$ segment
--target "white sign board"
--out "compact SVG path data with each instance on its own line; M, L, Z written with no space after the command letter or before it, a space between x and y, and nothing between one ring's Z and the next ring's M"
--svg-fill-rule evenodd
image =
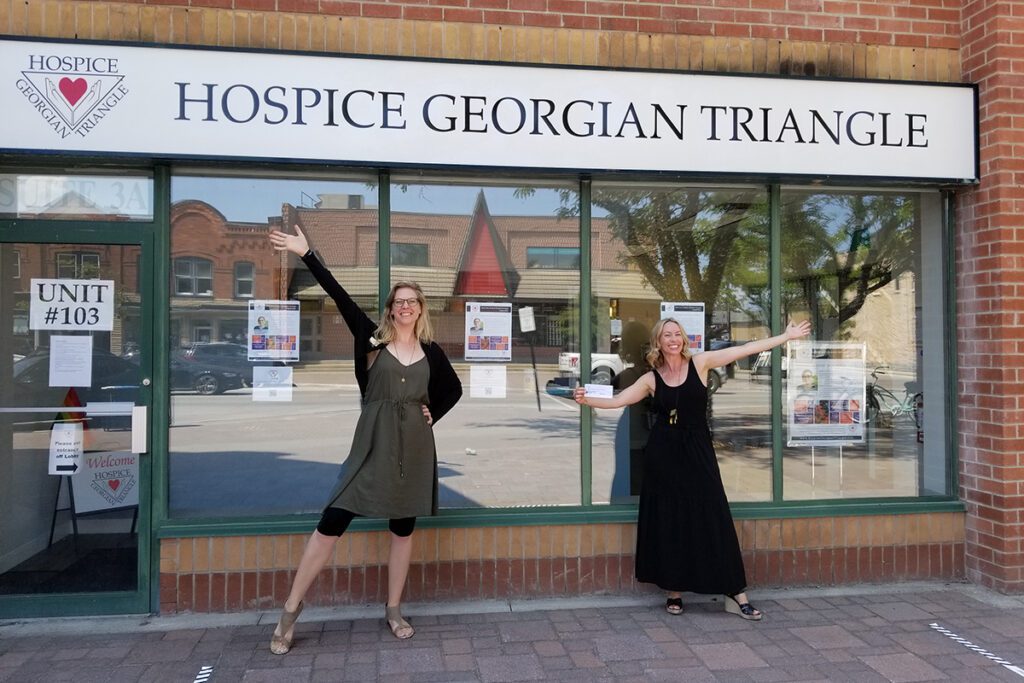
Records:
M85 335L51 335L50 340L49 369L49 387L91 387L92 381L93 340L91 336Z
M522 307L518 310L520 327L521 332L534 332L536 329L534 311L533 307Z
M500 302L467 302L465 306L465 324L464 347L465 360L511 361L512 312L512 304Z
M865 399L865 364L866 346L862 343L795 341L787 345L787 385L786 394L788 418L788 446L849 445L864 442L864 424L867 418Z
M507 374L505 365L470 365L470 398L506 398L507 392Z
M299 360L300 302L288 300L254 300L249 302L248 311L248 360L276 359L281 360Z
M689 340L689 349L691 353L698 353L706 350L705 330L705 306L703 302L662 302L660 319L673 318L681 324Z
M9 39L0 40L0 100L5 103L0 152L53 150L65 153L158 157L283 159L383 165L479 166L482 159L515 168L753 174L804 176L913 178L952 182L970 181L978 177L976 91L972 86L697 74L665 72L524 66L213 50Z
M48 474L53 475L72 475L78 470L84 447L84 430L81 422L74 422L70 423L56 423L52 425L50 436L49 463Z
M88 280L32 278L30 285L30 329L43 331L88 330L111 331L113 327L114 280Z
M253 367L252 388L252 395L253 401L276 401L287 402L292 400L293 394L293 369L289 367L258 367Z
M139 465L139 454L117 451L98 454L90 454L82 458L82 469L71 478L74 494L74 507L77 514L118 509L138 505Z

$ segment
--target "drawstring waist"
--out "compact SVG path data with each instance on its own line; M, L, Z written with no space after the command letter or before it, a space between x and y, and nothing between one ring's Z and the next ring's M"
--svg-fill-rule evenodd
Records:
M363 407L376 403L387 405L389 404L396 409L399 425L397 432L398 454L398 461L400 477L404 479L404 455L405 451L403 431L400 426L405 421L407 413L406 409L408 405L415 405L418 407L424 404L421 400L407 398L401 399L379 399L372 401L363 401Z

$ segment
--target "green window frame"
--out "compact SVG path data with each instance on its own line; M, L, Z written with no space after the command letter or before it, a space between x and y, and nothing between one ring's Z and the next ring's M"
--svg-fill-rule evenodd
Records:
M772 410L773 489L771 502L732 504L735 519L865 515L961 511L964 507L955 494L956 440L949 437L955 433L955 413L946 402L949 482L949 495L908 498L875 498L784 501L782 495L782 470L783 430L781 410ZM593 420L589 409L580 413L581 485L579 505L529 509L507 508L444 509L438 516L422 519L423 527L462 527L633 522L636 518L637 504L593 504L591 492L593 475L591 457ZM154 464L155 532L158 538L296 533L307 533L315 524L316 515L269 516L174 519L168 517L168 482L166 436L158 433L155 440L162 445ZM378 236L377 249L379 305L383 303L390 284L392 263L390 173L385 171L378 174ZM594 304L591 295L591 179L579 178L580 216L579 255L581 275L580 321L590 320ZM781 316L781 250L779 205L781 186L769 185L770 244L771 332L776 335L786 326ZM949 192L942 193L944 246L946 330L951 329L954 307L952 244L953 197ZM157 263L163 258L164 278L171 277L169 210L157 217L164 229L158 243ZM773 406L780 405L784 395L779 348L772 351L771 393ZM592 348L590 336L580 329L581 381L588 381ZM956 367L950 341L946 342L945 358L950 389L955 388ZM383 530L387 520L356 519L351 528L355 530ZM158 198L169 197L170 172L156 172ZM166 367L166 349L157 349L157 368ZM169 309L169 291L163 305Z

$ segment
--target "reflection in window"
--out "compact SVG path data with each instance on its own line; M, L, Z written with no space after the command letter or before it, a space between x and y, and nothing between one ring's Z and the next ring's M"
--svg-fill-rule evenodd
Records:
M784 493L787 499L882 496L915 496L927 491L945 493L944 439L941 433L931 440L924 425L929 407L941 426L943 361L941 327L932 335L924 334L929 321L921 312L937 304L941 317L942 295L941 264L923 270L922 243L928 234L937 244L942 242L935 198L928 195L870 192L818 192L788 191L782 194L783 312L797 318L810 316L815 340L863 345L866 406L862 416L862 434L855 443L789 447L785 450ZM931 286L916 286L925 277L932 278ZM925 210L932 210L933 220L922 220Z
M378 275L376 256L378 233L376 177L370 176L344 181L307 176L293 178L190 175L176 173L171 180L170 245L176 291L185 295L171 298L170 312L172 404L173 425L190 425L169 431L169 515L174 518L307 514L320 511L348 452L360 402L352 367L352 339L340 316L299 259L273 251L267 236L270 231L299 224L318 253L372 318L377 315ZM251 323L249 308L253 300L297 300L302 304L299 361L250 360ZM291 400L265 400L254 385L261 375L285 366L292 372Z
M574 269L580 269L580 256L578 248L538 247L527 247L527 268Z
M593 378L612 383L616 390L626 389L648 370L644 358L649 345L649 332L661 315L661 302L702 302L705 307L704 334L707 349L743 343L769 335L767 192L759 189L725 189L595 185L592 194L592 287L595 297ZM755 380L747 359L708 374L710 396L708 416L727 493L732 501L758 501L771 499L771 418L770 385ZM648 435L645 402L621 411L595 411L593 501L598 502L627 502L638 493L642 481L643 451Z
M56 254L56 261L57 279L96 279L100 277L100 254L85 252L64 252Z
M410 266L425 267L429 265L428 256L428 245L424 243L393 243L390 246L391 265L396 266Z
M559 369L559 355L578 350L580 272L577 263L559 270L529 268L527 251L533 247L579 255L579 210L566 211L565 202L576 186L539 187L526 182L501 186L490 184L429 184L417 179L392 185L391 235L394 242L428 244L431 261L429 272L392 264L391 280L417 280L425 290L437 341L449 356L464 385L465 397L435 430L440 478L439 506L449 508L500 507L580 504L579 410L566 394L572 378ZM517 311L532 306L537 332L520 332ZM488 318L483 309L496 304L511 306L512 314ZM531 343L537 360L536 384L531 363Z
M251 298L254 294L254 290L255 268L253 263L249 262L240 262L235 264L234 271L234 296L237 298Z
M174 259L175 294L181 296L192 296L199 295L208 296L212 295L213 262L209 260L195 257L182 257Z

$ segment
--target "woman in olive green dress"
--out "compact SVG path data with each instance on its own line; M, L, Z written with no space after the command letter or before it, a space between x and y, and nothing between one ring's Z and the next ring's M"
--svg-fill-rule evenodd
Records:
M399 607L410 564L415 517L437 513L437 465L432 426L461 398L461 383L439 345L432 340L432 331L424 295L418 284L402 282L393 286L386 301L385 314L379 324L369 319L311 250L303 233L296 224L294 235L274 230L269 236L275 250L298 254L336 305L354 337L354 367L362 398L362 408L344 470L327 501L320 522L307 543L281 617L271 641L271 652L285 655L292 647L295 621L302 610L305 593L333 553L335 544L355 516L388 518L391 538L388 572L388 596L385 615L390 630L400 640L413 636L413 628L401 615Z

